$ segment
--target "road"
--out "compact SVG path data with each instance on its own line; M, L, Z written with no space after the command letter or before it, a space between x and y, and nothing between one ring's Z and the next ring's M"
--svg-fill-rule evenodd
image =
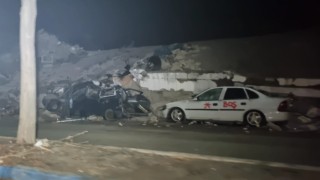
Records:
M199 125L198 124L192 125L164 124L156 126L152 125L143 126L138 122L125 122L123 126L119 126L118 122L108 124L87 122L78 122L74 123L39 123L38 128L38 138L47 138L50 140L57 140L84 131L88 131L87 134L80 136L75 139L76 142L82 142L87 141L92 144L139 148L155 150L180 152L209 155L250 159L268 161L317 166L320 166L320 133L304 133L270 132L266 129L250 128L249 132L245 132L242 126L234 126L221 124L217 126ZM0 119L0 136L4 136L15 137L18 122L17 118L4 118Z

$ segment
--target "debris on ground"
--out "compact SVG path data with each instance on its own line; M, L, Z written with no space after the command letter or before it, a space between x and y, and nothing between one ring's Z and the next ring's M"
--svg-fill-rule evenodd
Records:
M59 123L72 122L80 121L84 121L87 119L83 118L65 118L67 119L59 120L59 119L55 122Z
M197 123L197 121L190 121L192 122L188 123L188 125L192 125Z
M308 123L312 122L312 119L308 117L304 116L299 116L298 119L303 123Z
M312 107L307 111L306 116L311 118L315 118L320 116L320 108L314 107Z
M0 178L9 178L8 174L3 171L11 167L10 172L17 172L9 175L16 176L22 172L20 168L29 171L23 171L29 179L37 179L37 177L42 177L39 179L50 179L54 173L55 178L79 180L86 179L95 179L99 180L112 179L124 180L133 179L151 179L155 180L172 179L183 179L187 180L200 179L217 179L221 180L240 179L246 179L251 180L260 179L264 180L273 179L289 179L293 180L304 179L316 179L320 175L318 171L309 171L269 167L262 164L256 165L223 162L211 160L207 157L199 158L201 155L192 155L181 153L164 152L164 153L140 149L126 148L103 146L98 146L87 144L81 144L69 142L55 141L49 141L49 146L46 147L49 151L32 146L6 143L0 143ZM17 180L22 178L10 177L10 179Z
M86 118L88 121L97 122L101 122L105 119L101 116L92 115Z
M39 109L38 112L38 120L41 122L55 122L59 120L60 118L60 116L55 113L53 113L47 110Z
M242 128L245 133L248 134L250 133L249 128L247 125L246 127L244 127Z
M278 125L275 124L275 123L268 121L266 125L269 129L269 131L274 131L272 130L278 131L282 131L282 128Z
M88 133L88 131L82 131L82 132L72 135L66 137L60 140L60 141L69 142L73 142L74 138L81 136Z

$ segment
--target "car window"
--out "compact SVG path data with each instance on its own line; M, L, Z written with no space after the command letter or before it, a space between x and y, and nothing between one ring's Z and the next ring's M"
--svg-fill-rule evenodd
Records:
M247 97L243 88L228 88L225 94L224 99L225 100L232 100L243 99L247 99Z
M246 90L249 97L249 99L258 99L259 97L259 95L251 90L247 89Z
M201 101L212 101L219 100L220 95L222 91L222 88L218 88L216 89L212 89L205 92L197 97L198 100Z

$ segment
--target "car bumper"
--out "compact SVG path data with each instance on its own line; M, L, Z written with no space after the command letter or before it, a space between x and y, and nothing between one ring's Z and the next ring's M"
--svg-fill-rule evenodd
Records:
M288 112L282 112L276 111L274 112L270 112L265 114L267 121L272 121L270 122L279 121L285 121L289 120L292 116L292 114Z

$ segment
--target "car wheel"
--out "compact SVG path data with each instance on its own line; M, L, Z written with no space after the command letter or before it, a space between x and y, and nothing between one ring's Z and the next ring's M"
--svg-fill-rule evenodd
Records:
M175 122L184 122L185 120L185 115L182 109L178 108L174 108L170 111L169 115L170 119Z
M115 120L115 112L111 109L107 109L104 114L104 116L105 120L110 121Z
M245 114L244 121L245 123L250 125L251 126L261 127L262 126L266 124L266 120L264 115L260 111L252 110L254 111L250 111Z
M46 105L47 110L51 112L58 112L60 110L61 106L61 105L60 101L56 99L53 99L49 101Z

